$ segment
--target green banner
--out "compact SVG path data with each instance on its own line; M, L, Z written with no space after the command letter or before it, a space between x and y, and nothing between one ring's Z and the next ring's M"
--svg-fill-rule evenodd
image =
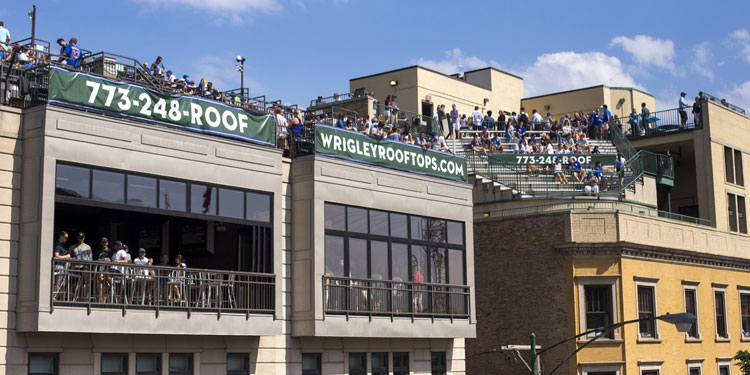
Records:
M178 126L186 129L203 133L267 144L275 144L275 121L272 115L256 115L235 107L219 102L193 96L175 96L165 95L134 85L105 79L81 72L72 72L54 66L50 69L49 102L55 104L90 107L125 117Z
M403 170L467 182L466 159L447 153L424 149L418 146L404 144L388 140L377 139L358 133L338 129L323 125L316 125L315 130L316 153L370 163Z
M574 158L584 165L595 165L596 162L601 161L603 165L614 165L616 160L616 154L490 154L488 158L491 164L506 164L529 165L549 165L554 164L556 158L560 158L563 163L568 163L570 157Z

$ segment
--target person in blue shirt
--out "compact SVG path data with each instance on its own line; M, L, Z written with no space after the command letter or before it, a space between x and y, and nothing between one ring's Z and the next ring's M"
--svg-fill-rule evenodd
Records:
M9 30L4 27L4 23L0 20L0 61L5 60L6 58L6 51L9 51L8 45L11 39L10 35Z
M525 135L526 131L525 125L521 124L520 124L518 128L516 133L517 137L521 138Z
M570 157L569 162L567 168L571 173L572 177L578 182L582 181L584 176L583 175L582 166L580 162L576 159L574 157Z
M346 129L346 127L344 123L344 115L340 113L336 122L336 128L345 129Z
M493 111L489 110L487 112L487 117L484 121L484 127L490 129L494 129L495 125L495 120L492 116L492 112Z
M495 133L493 137L490 141L490 150L492 153L496 152L503 153L504 149L503 150L502 140L499 134L500 133Z
M475 152L481 152L486 155L487 154L486 150L482 144L479 140L478 136L475 134L470 144L471 149Z
M594 139L601 139L601 134L603 119L600 114L599 109L596 109L594 113L592 113L591 117L592 123L590 127L590 131L589 138Z
M593 171L595 176L599 181L601 185L601 189L605 189L607 186L608 181L609 180L604 177L604 172L601 161L597 161L594 166Z
M66 63L67 65L72 66L78 68L81 66L81 59L80 61L82 55L81 51L77 45L77 38L74 37L70 39L63 52L63 55L67 58Z
M152 75L157 76L162 76L165 72L164 66L162 62L162 57L158 55L155 61L151 66L150 69L152 73ZM187 76L182 77L187 80Z
M640 134L639 123L639 115L635 108L633 108L631 113L629 122L631 126L631 134L634 135Z

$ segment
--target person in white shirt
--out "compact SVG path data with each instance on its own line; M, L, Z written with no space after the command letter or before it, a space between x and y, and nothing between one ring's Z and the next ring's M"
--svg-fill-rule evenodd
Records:
M432 140L430 148L433 150L438 151L444 151L449 153L453 153L447 146L447 145L443 136L438 136L437 132L432 132Z
M543 121L543 120L542 116L538 113L536 109L532 109L532 117L531 121L533 125L533 129L538 131L542 130L541 125Z
M154 286L150 279L155 275L154 270L143 267L144 268L138 267L135 272L137 284L136 290L143 291L143 299L145 302L145 297L149 295ZM152 265L153 262L151 258L146 257L146 250L143 248L139 248L137 257L133 260L133 264L145 266Z
M474 130L479 130L482 125L483 117L483 115L478 106L475 106L474 110L471 115L474 127Z
M680 97L678 102L679 108L679 112L681 119L681 128L686 128L686 123L688 118L687 113L687 108L688 106L686 100L686 94L685 92L681 92Z
M288 121L282 114L281 108L277 108L275 112L276 135L277 139L276 143L278 148L283 150L284 148L286 139L288 135L287 129L288 127Z
M374 117L372 120L370 127L370 135L376 138L383 138L384 135L383 130L380 125L378 119Z
M116 246L118 249L112 257L112 262L117 263L128 263L128 255L127 251L123 248L124 246L118 240ZM112 266L109 270L116 272L123 273L123 267L118 267Z

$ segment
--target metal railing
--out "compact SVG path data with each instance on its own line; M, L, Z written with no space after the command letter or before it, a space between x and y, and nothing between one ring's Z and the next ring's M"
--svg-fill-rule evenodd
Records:
M474 217L475 222L485 221L499 218L529 216L546 213L562 212L578 210L583 211L605 210L612 211L618 211L652 217L664 218L697 225L707 226L711 226L710 220L662 211L652 208L636 204L624 202L606 201L573 201L571 202L566 202L515 208L496 210L481 212L475 212Z
M397 280L384 280L343 277L323 276L323 304L325 314L349 315L355 315L395 317L420 317L457 319L468 318L470 314L470 287L465 285L457 285L430 283L420 283Z
M353 93L346 92L341 94L336 93L332 96L326 97L319 96L319 97L310 101L310 107L318 106L328 104L335 103L341 101L348 100L352 99L356 97Z
M722 105L730 109L731 110L743 115L746 115L746 111L744 109L732 104L727 102L726 99L720 99L714 96L707 93L704 93L704 95L707 99L708 100L717 104Z
M85 308L89 311L93 308L113 308L122 310L123 315L129 310L166 310L191 312L207 312L220 314L275 314L275 275L217 270L180 268L95 261L88 261L54 258L51 263L52 286L50 294L51 309L57 306L65 306Z
M375 107L375 114L381 123L389 124L393 124L400 134L405 127L409 127L409 133L415 138L422 132L429 136L434 131L440 134L440 128L439 124L435 123L431 117L425 116L415 113L399 109L386 108L384 104L377 103Z
M637 120L628 117L623 125L628 132L627 137L632 138L677 132L687 130L698 129L702 127L700 119L696 121L691 105L684 111L685 117L685 125L682 124L682 115L678 108L652 112L647 120L644 120L643 116L639 114Z

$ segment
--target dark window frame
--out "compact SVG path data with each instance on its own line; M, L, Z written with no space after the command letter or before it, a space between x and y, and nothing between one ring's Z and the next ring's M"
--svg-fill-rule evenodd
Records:
M414 259L413 247L422 246L428 249L440 249L445 250L446 266L445 270L446 278L450 273L449 250L461 250L463 268L461 285L467 285L466 250L466 223L458 221L410 214L341 204L330 202L324 202L324 213L326 205L344 207L344 230L324 228L325 235L344 238L344 275L350 275L349 248L349 239L356 239L365 240L367 244L367 279L372 278L372 265L370 261L372 253L371 244L374 241L387 243L388 261L388 275L381 275L388 280L393 280L393 244L407 244L408 257L410 260ZM412 217L441 221L445 224L443 228L443 242L428 241L411 238L412 233L411 229ZM368 233L349 232L348 213L349 207L366 210L365 216L367 221L366 225ZM370 211L386 212L388 216L388 236L369 233L372 225ZM406 216L407 234L406 238L392 236L391 219L391 214L402 215ZM453 244L448 241L447 234L448 222L459 223L462 227L461 235L463 244ZM423 274L425 283L431 280L431 267ZM409 281L413 281L413 269L409 263ZM454 284L450 279L449 283Z
M370 375L390 375L389 364L389 352L372 352L370 355ZM385 363L385 368L375 368L375 362L372 358L377 355L378 356L384 356L385 360L384 365Z
M643 338L654 339L658 338L658 334L654 318L656 317L656 290L655 286L649 285L637 285L636 291L638 303L637 307L639 319L649 318L652 320L643 321L639 322L639 338Z
M743 195L727 192L727 213L728 217L729 231L738 233L747 234L748 232L747 228L746 205L746 201Z
M583 295L584 310L585 314L586 330L588 331L612 324L614 320L614 297L611 284L605 284L589 284L583 285L584 297ZM603 292L608 296L608 300L604 301L590 301L590 298L593 298L596 291ZM593 324L589 324L591 315L591 319L601 316L604 318L604 324L599 327L594 327ZM614 339L614 329L603 335L604 338ZM608 304L605 309L600 308L602 304ZM598 305L599 309L594 309L594 305Z
M136 375L162 375L162 353L140 352L142 353L136 353L135 372ZM137 365L138 367L138 358L143 356L156 358L157 367L156 371L139 371Z
M249 353L238 353L227 353L227 375L250 375L250 360ZM244 368L240 370L229 370L229 363L230 357L238 357L242 359L242 363L244 364Z
M740 303L741 333L743 339L750 338L750 291L740 291Z
M368 375L368 369L367 352L348 352L348 375ZM360 356L362 360L363 367L359 368L352 368L352 356Z
M723 290L714 290L714 307L716 335L717 339L729 339L729 334L727 321L726 296L726 292ZM719 303L719 296L721 296L721 303Z
M393 375L410 375L410 352L392 352ZM399 363L403 361L403 365L397 365L397 361L396 359L397 355L400 358Z
M316 369L302 369L302 375L322 375L322 353L317 352L311 353L312 352L306 353L302 352L303 364L305 356L313 356L316 363Z
M59 358L61 353L55 352L28 352L28 364L29 362L28 371L28 375L60 375L60 362ZM33 356L46 357L52 357L53 359L54 372L50 373L45 373L31 372L31 362Z
M684 288L685 312L692 313L697 317L696 322L692 326L687 333L686 331L687 337L694 339L700 339L699 325L698 321L699 317L698 312L697 288Z
M89 196L85 198L69 197L55 194L55 202L61 202L131 211L215 221L217 220L241 224L250 224L260 226L273 227L274 217L274 193L219 184L188 180L179 178L162 176L145 173L127 171L111 168L58 160L55 167L55 187L57 187L57 167L61 165L88 169ZM124 175L123 187L124 195L122 204L95 200L93 198L93 176L94 170L119 173ZM157 182L156 189L156 208L127 204L127 191L128 179L130 175L140 177L154 178ZM161 208L160 184L161 180L186 183L185 211L180 211ZM191 195L192 185L208 186L216 190L216 215L191 213ZM243 192L243 219L221 216L219 210L219 189L237 190ZM267 222L247 219L247 193L250 193L267 196L269 200L269 221Z
M195 371L195 365L194 361L195 361L194 353L169 353L168 358L168 366L167 371L168 375L193 375ZM178 357L177 356L188 356L188 365L189 369L186 371L172 371L170 363L172 356Z
M129 364L129 354L124 352L102 352L100 356L100 363L101 375L129 375L129 370L128 366ZM123 365L123 372L104 372L104 362L105 356L117 356L121 357Z
M447 352L431 352L431 375L446 375L448 366L447 365Z

